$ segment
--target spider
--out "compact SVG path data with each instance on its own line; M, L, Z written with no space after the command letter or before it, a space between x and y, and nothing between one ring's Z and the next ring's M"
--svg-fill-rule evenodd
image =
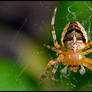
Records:
M57 58L49 61L47 65L46 70L41 77L42 81L45 78L51 66L54 65L54 67L51 74L50 73L50 78L53 80L55 80L55 77L54 76L58 67L58 66L61 61L64 66L65 64L65 67L64 68L60 70L62 74L67 74L67 70L70 69L74 72L78 72L77 71L79 67L80 65L80 67L79 71L82 76L85 72L85 67L86 67L91 70L92 70L92 59L85 57L85 55L92 52L92 49L90 47L92 46L92 42L90 42L88 43L87 33L86 32L82 25L77 21L73 21L68 23L65 27L63 31L61 36L61 40L62 46L59 45L56 39L56 37L54 25L55 19L57 8L55 8L53 14L51 24L51 29L53 40L54 46L56 47L54 47L47 45L44 44L44 46L58 53L59 54Z

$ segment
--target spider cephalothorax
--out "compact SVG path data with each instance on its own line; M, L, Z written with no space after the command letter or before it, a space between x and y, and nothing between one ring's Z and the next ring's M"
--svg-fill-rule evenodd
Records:
M80 74L84 74L85 73L85 69L84 66L91 70L92 70L92 59L86 58L85 55L92 52L92 49L87 49L90 48L92 46L92 42L88 43L87 43L88 41L86 32L82 25L77 21L69 22L65 27L63 31L61 36L61 40L62 46L59 45L56 39L56 37L54 25L56 12L57 8L54 9L56 10L54 10L52 19L51 24L51 30L53 38L53 42L55 47L52 47L48 45L43 45L50 49L60 54L59 55L57 58L50 61L49 62L46 68L46 70L42 76L41 75L41 79L44 79L52 64L53 66L54 64L54 67L50 76L52 80L55 80L54 75L58 66L58 65L61 61L64 66L65 64L65 68L61 69L61 73L66 74L67 72L67 70L68 68L72 70L74 71L72 72L77 72L77 71L80 65L80 70L79 68ZM84 51L81 50L85 49L84 50ZM68 66L69 66L71 67L69 68Z

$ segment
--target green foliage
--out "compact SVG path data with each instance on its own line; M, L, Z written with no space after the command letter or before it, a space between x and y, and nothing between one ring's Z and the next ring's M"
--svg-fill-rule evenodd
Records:
M31 80L33 79L31 78L27 75L28 74L22 73L20 77L21 70L18 65L15 65L17 64L11 61L13 61L17 62L15 60L7 59L0 59L0 90L3 91L13 91L22 90L26 90L24 91L28 90L32 91L39 90L39 88L35 80Z

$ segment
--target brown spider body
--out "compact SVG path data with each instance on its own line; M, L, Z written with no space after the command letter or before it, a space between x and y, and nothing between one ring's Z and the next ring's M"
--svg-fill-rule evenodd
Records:
M71 69L72 68L74 72L76 72L79 64L80 64L80 60L81 60L83 56L77 53L77 51L81 50L85 48L85 43L87 42L87 38L84 36L82 36L87 34L85 33L86 34L82 33L81 28L83 26L79 25L79 22L75 22L77 21L73 22L67 23L69 24L65 26L67 27L64 28L63 34L62 32L62 37L61 41L64 46L65 47L70 50L72 50L67 52L65 58L64 56L64 60L61 61L66 63L64 64L67 65L71 65ZM85 32L85 31L83 28L84 32ZM66 30L66 34L65 32Z
M92 42L88 43L87 43L88 41L86 32L82 25L77 21L71 22L68 23L65 27L63 31L61 36L61 40L62 46L59 45L56 39L55 29L54 27L55 17L57 9L58 8L55 8L53 14L51 23L51 27L53 39L53 41L55 48L48 45L43 45L46 47L60 54L59 55L56 59L54 59L48 62L46 69L46 70L42 76L41 75L41 79L44 79L51 66L54 65L54 67L50 76L52 80L55 80L54 75L58 67L58 65L61 61L63 65L64 64L65 66L62 70L61 68L61 73L66 74L67 72L68 67L69 69L68 65L69 66L71 67L69 68L73 70L73 72L77 72L77 71L79 67L80 66L81 66L80 70L79 68L80 74L84 74L85 73L85 69L84 66L91 70L92 70L92 59L86 58L85 55L92 52L92 49L86 49L89 48L92 46ZM86 51L81 51L84 49Z

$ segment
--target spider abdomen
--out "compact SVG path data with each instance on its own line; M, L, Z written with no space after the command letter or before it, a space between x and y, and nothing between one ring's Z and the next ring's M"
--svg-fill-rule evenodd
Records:
M64 31L63 31L61 40L62 44L63 45L67 48L75 52L79 50L81 50L85 48L85 44L87 41L87 37L86 33L84 29L80 23L75 21L76 22L70 22L69 25L68 23L64 29Z

